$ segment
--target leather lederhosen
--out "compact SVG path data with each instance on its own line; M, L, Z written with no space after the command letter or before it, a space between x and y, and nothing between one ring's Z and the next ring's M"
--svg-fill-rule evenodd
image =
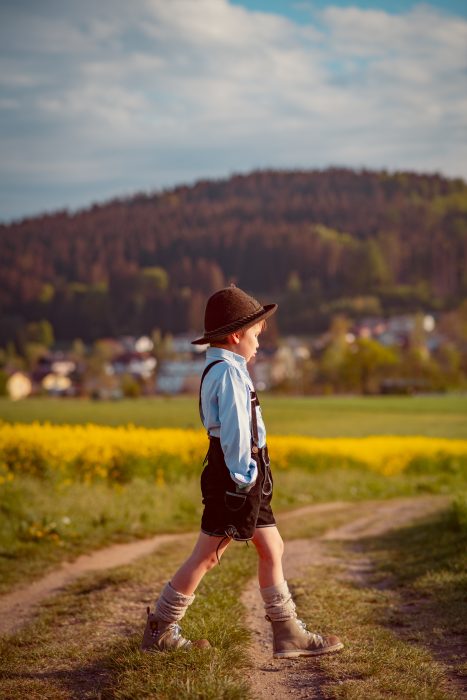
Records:
M251 423L251 457L256 461L258 468L258 476L252 488L247 492L235 483L225 462L224 456L219 438L209 436L209 449L205 459L205 466L201 476L201 486L204 508L201 524L202 531L213 536L227 536L237 540L248 540L252 538L256 528L274 526L275 520L270 504L272 499L273 483L269 462L267 446L260 448L258 444L258 432L256 411L259 401L255 391L250 389ZM201 395L202 382L209 370L223 360L217 360L206 367L201 378L199 400L200 414L202 418Z

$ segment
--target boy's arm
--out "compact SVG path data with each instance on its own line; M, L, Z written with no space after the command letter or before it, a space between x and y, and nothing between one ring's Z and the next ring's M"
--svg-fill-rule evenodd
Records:
M251 455L250 402L250 391L247 384L235 370L228 367L221 378L218 396L220 427L220 439L225 461L234 482L247 492L251 489L255 482L258 474L257 464Z

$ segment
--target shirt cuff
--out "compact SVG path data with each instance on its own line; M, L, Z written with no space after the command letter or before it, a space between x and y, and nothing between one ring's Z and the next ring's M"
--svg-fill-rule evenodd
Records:
M232 478L241 490L245 492L249 492L254 485L256 481L258 474L258 469L257 464L253 459L249 466L248 474L244 474L236 472L232 473Z

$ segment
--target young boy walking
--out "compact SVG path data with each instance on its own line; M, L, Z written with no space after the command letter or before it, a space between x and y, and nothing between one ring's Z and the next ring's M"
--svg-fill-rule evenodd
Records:
M273 635L273 657L278 658L319 655L340 650L344 646L336 636L324 636L308 631L304 623L296 617L295 606L282 570L283 542L278 530L271 507L273 484L266 442L266 432L257 397L246 364L254 357L259 346L258 338L268 317L276 311L277 304L263 305L234 285L217 292L208 299L205 314L205 332L202 338L194 339L193 344L210 344L206 354L206 364L201 380L199 401L200 415L209 437L209 448L201 478L201 487L204 507L199 538L191 554L162 590L153 612L148 608L148 616L141 647L143 651L164 651L199 646L210 647L208 640L191 641L183 638L179 624L195 597L195 592L204 575L217 563L231 541L252 541L258 553L258 581L267 619L271 622Z

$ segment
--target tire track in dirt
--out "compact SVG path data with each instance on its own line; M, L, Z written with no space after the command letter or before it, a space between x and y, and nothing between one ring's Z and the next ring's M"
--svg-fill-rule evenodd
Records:
M286 542L284 558L285 577L290 580L303 576L306 569L331 564L338 564L340 568L345 567L342 574L360 582L363 576L371 570L371 562L363 557L350 564L330 555L325 543L338 540L357 541L361 538L380 535L436 512L449 502L448 498L431 496L399 499L381 502L363 502L359 517L341 526L329 530L318 538L293 540ZM253 665L249 678L254 700L269 700L273 698L291 698L303 700L320 700L325 698L322 689L325 678L313 659L307 658L281 660L272 658L272 638L271 627L264 617L264 610L256 579L252 579L242 597L247 613L247 623L252 633L251 649ZM279 530L283 518L278 517ZM294 517L292 512L287 517ZM299 515L306 516L305 511Z
M291 580L305 576L313 578L312 568L336 563L344 575L360 583L365 583L365 576L371 569L370 561L362 557L349 563L329 554L327 542L342 540L358 542L360 538L381 534L441 509L449 499L431 496L362 503L358 509L358 517L355 517L355 503L338 502L310 505L278 516L279 527L288 520L321 514L349 510L349 523L333 528L316 538L290 540L286 544L284 563L286 577ZM272 658L272 638L270 625L264 618L263 604L257 587L257 580L252 579L242 599L247 611L247 623L252 632L252 668L248 676L255 700L285 698L320 700L326 698L322 689L326 679L314 660L309 658L277 660ZM195 537L196 533L160 535L145 540L111 546L80 557L71 563L66 563L34 583L16 590L0 598L0 633L7 634L14 632L33 618L39 603L59 592L82 575L92 571L101 571L127 564L139 558L150 554L162 545ZM139 592L137 602L138 610L141 605ZM130 611L133 616L137 613L136 607Z
M26 586L21 586L9 593L0 596L0 635L9 634L16 632L34 617L35 611L40 602L58 593L82 575L90 572L106 570L119 566L128 564L140 557L148 555L155 551L159 547L184 538L189 539L195 537L197 533L188 533L163 534L134 542L114 545L80 556L74 562L66 562L43 577ZM334 502L307 506L282 514L283 521L291 518L326 512L347 507L348 503Z
M15 632L31 620L39 603L61 591L80 576L86 573L105 570L130 563L140 557L148 555L161 546L183 538L193 537L193 533L179 534L158 535L151 538L123 544L116 544L78 557L74 562L65 562L58 568L29 585L20 587L11 592L0 597L0 634L10 634Z

